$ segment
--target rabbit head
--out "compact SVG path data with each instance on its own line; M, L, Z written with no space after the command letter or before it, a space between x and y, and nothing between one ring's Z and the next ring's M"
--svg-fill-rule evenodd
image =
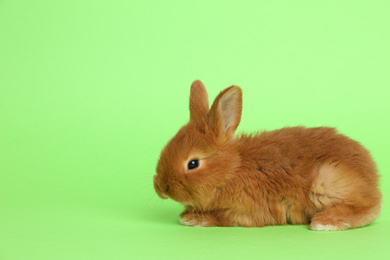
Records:
M157 173L154 177L154 187L158 195L163 199L170 198L185 205L203 207L210 203L216 196L220 188L229 180L229 176L239 167L240 159L234 139L234 133L238 126L241 118L242 104L242 93L240 87L232 86L224 90L218 95L209 110L207 91L201 81L194 81L191 87L190 100L190 119L168 143L162 151L156 169Z

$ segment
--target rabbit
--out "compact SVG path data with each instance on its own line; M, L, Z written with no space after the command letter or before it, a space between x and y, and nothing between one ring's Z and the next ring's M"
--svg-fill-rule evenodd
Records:
M184 205L185 209L180 215L180 224L200 227L219 226L262 227L270 225L281 225L292 224L309 225L310 230L321 230L328 231L343 230L365 226L377 219L380 213L382 196L378 186L379 177L376 166L369 152L359 143L337 132L334 128L322 127L311 128L301 127L288 127L277 130L246 134L234 135L241 119L242 105L242 89L237 86L232 86L220 92L209 109L207 92L201 81L197 80L192 83L189 103L190 117L188 124L181 128L162 150L153 180L156 193L162 199L170 198Z

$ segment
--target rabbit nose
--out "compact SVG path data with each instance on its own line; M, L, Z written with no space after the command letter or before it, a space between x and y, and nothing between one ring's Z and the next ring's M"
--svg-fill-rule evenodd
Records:
M162 182L158 175L155 175L154 178L154 182L157 187L159 191L164 192L166 191L168 185L166 183Z
M165 199L169 198L168 197L166 193L167 192L169 191L169 184L168 186L165 182L161 182L159 177L156 174L154 177L154 185L156 192L160 198Z

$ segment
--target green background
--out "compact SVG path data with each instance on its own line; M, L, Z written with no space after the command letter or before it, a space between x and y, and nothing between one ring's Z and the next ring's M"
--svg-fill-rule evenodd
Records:
M390 215L388 199L390 188L389 134L390 62L390 1L151 1L37 1L1 0L0 8L0 259L242 259L389 259ZM371 151L379 167L384 198L382 215L375 223L364 228L340 232L317 232L308 230L308 226L285 226L258 228L196 228L181 226L177 220L183 206L171 201L162 201L153 193L152 180L159 154L164 145L188 119L189 87L194 79L201 79L206 86L211 100L223 89L233 84L241 86L244 93L244 110L239 131L267 130L296 125L337 127L341 132L361 142Z

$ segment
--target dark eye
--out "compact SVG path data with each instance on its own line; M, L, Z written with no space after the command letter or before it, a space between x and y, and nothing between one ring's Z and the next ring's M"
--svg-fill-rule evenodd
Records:
M197 168L199 165L199 160L195 159L196 160L191 160L188 164L188 168L189 170Z

